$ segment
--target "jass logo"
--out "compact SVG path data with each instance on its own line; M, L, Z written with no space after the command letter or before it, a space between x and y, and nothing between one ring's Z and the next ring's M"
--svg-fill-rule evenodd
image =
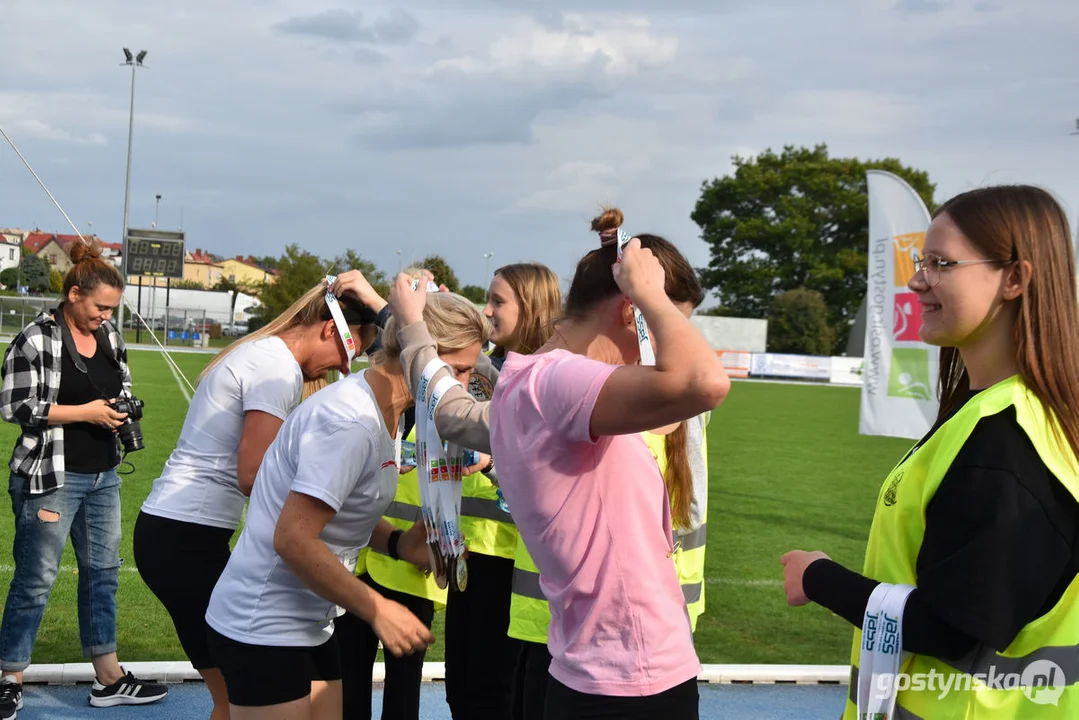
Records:
M894 506L897 500L897 490L905 472L901 470L892 478L885 492L883 500L884 504L889 507Z

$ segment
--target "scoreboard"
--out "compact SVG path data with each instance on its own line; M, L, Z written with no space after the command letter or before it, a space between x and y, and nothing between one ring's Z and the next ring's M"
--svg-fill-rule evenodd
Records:
M123 261L125 274L129 276L138 276L183 279L185 248L184 233L180 231L165 231L153 229L139 229L129 228Z

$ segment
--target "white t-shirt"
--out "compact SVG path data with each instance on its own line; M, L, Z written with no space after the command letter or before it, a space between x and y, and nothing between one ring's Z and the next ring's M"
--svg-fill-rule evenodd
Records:
M369 542L371 533L394 499L398 478L393 442L363 372L337 381L311 396L288 417L266 454L255 481L244 529L211 598L206 615L208 624L223 635L240 642L257 645L313 647L326 642L333 633L333 618L345 612L309 589L274 550L275 527L290 490L317 498L337 512L321 532L321 539L348 569L354 570L359 553Z
M245 343L226 356L200 383L190 404L178 442L142 507L142 511L159 517L232 530L238 526L247 497L240 491L237 476L238 452L246 411L262 411L283 420L301 402L304 379L302 369L284 342L275 336Z

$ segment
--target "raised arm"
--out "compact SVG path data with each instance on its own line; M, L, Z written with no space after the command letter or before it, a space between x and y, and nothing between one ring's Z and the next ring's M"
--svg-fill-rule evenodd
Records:
M613 268L618 286L640 310L654 339L656 358L655 366L631 365L618 367L606 380L597 398L591 417L591 431L594 436L629 434L646 431L696 416L717 407L729 391L730 381L717 354L685 315L673 304L664 291L664 275L662 267L650 251L642 248L635 238L625 248L622 261Z

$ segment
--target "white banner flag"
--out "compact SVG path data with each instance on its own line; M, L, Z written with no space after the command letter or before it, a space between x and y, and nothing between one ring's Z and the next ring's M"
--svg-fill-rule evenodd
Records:
M937 391L939 349L920 341L921 308L916 295L906 286L914 273L914 258L920 256L930 220L929 213L920 197L903 179L887 171L869 170L867 174L869 209L869 237L867 311L859 434L920 439L931 427L938 410Z

